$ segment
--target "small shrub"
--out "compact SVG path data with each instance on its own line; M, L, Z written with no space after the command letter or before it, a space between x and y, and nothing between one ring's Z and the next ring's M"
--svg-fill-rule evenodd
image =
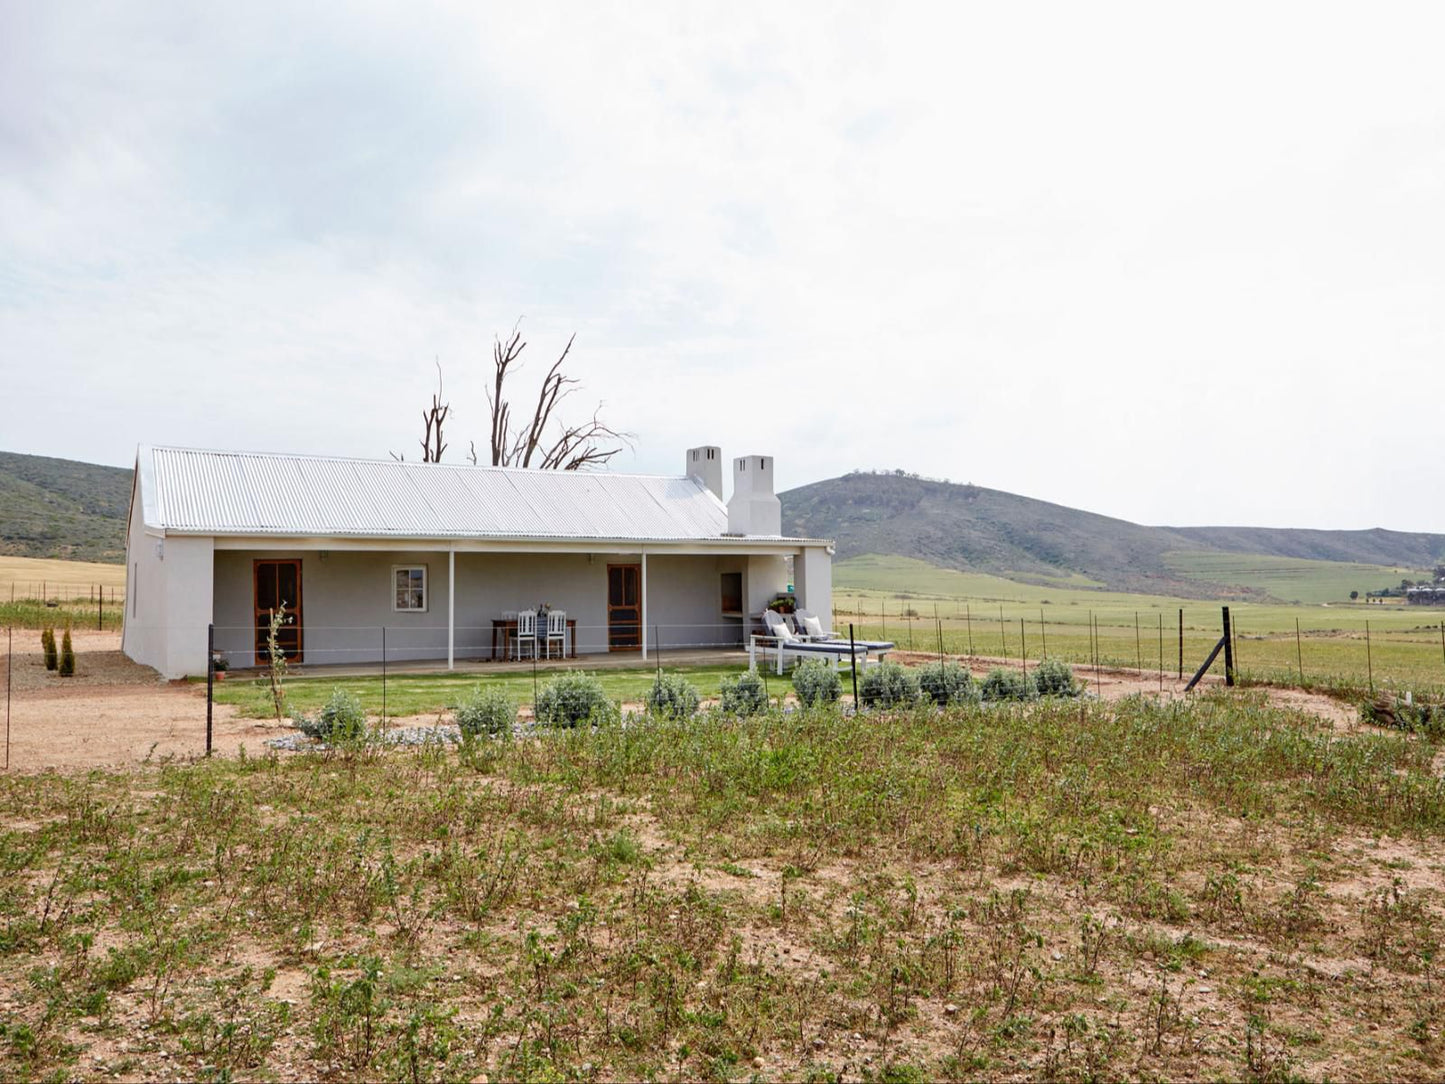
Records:
M41 637L45 666L48 671L55 671L58 667L58 658L53 628L46 627L42 632Z
M876 666L864 670L859 681L859 696L865 706L886 708L895 706L908 707L917 704L922 696L918 676L897 663L884 662Z
M944 706L976 699L971 672L956 662L942 660L921 666L918 675L921 694L936 705Z
M68 624L64 632L60 652L58 671L60 676L65 677L73 676L75 672L75 656L70 628Z
M308 716L297 713L292 716L294 722L303 733L314 739L332 744L359 740L364 735L366 722L365 712L357 698L345 689L335 688L328 699L315 716Z
M840 676L833 665L821 659L808 659L795 666L792 673L792 682L800 703L806 708L837 702L841 697L842 687Z
M1072 667L1061 659L1044 659L1033 672L1033 679L1039 696L1071 697L1080 695L1082 688L1076 681Z
M750 669L745 673L723 679L720 688L722 710L728 713L743 716L752 716L766 711L770 707L765 684L756 669Z
M646 704L648 711L656 715L678 720L690 718L696 713L700 704L700 696L697 688L680 675L660 673L646 695Z
M999 667L989 672L982 683L981 693L984 700L991 701L1019 701L1035 699L1037 691L1032 675Z
M613 709L601 683L596 677L581 671L563 673L551 681L540 691L536 706L536 721L552 726L572 727L605 719Z
M474 738L484 734L493 736L510 733L517 716L517 707L501 688L484 688L479 684L469 696L454 708L454 718L463 737Z

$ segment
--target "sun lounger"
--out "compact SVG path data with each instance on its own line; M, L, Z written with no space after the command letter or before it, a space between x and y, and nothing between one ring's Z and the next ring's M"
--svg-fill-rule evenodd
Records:
M836 668L840 668L845 659L855 668L866 669L871 657L876 655L880 663L896 645L892 642L874 641L850 641L838 639L818 641L804 640L787 630L787 636L777 635L766 636L752 635L749 642L749 654L750 666L756 666L760 651L765 661L767 652L770 648L775 652L777 673L782 675L789 655L795 660L812 657L832 660Z

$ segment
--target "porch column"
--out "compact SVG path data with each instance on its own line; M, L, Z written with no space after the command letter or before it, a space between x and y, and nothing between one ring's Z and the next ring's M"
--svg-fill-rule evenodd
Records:
M647 555L644 547L641 553L641 570L640 574L641 582L641 644L642 660L646 661L648 657L648 638L647 583Z
M448 670L454 670L454 651L455 629L454 615L455 599L455 578L456 572L454 547L448 550Z

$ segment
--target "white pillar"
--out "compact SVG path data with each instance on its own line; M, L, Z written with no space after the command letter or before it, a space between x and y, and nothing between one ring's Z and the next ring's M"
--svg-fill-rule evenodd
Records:
M448 550L448 670L454 670L454 651L455 629L454 615L455 601L455 580L456 576L455 559L455 548Z
M644 547L641 554L641 570L640 574L641 582L641 641L642 660L646 661L648 657L648 641L647 637L648 623L647 600L647 555Z

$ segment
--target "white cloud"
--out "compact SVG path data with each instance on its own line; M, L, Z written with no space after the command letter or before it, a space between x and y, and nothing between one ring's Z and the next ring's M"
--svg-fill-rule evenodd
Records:
M1430 405L1445 397L1439 300L1445 289L1445 75L1433 54L1443 19L1430 4L1372 12L1305 5L1182 10L1148 6L638 6L231 8L9 5L0 16L0 367L14 403L66 402L64 425L43 411L10 410L0 446L123 463L138 440L374 454L411 448L438 356L454 401L453 452L482 431L489 338L523 313L535 372L577 331L576 369L615 422L640 437L623 466L672 471L693 442L775 454L785 486L864 466L908 467L1142 520L1445 529L1427 494L1438 488Z

